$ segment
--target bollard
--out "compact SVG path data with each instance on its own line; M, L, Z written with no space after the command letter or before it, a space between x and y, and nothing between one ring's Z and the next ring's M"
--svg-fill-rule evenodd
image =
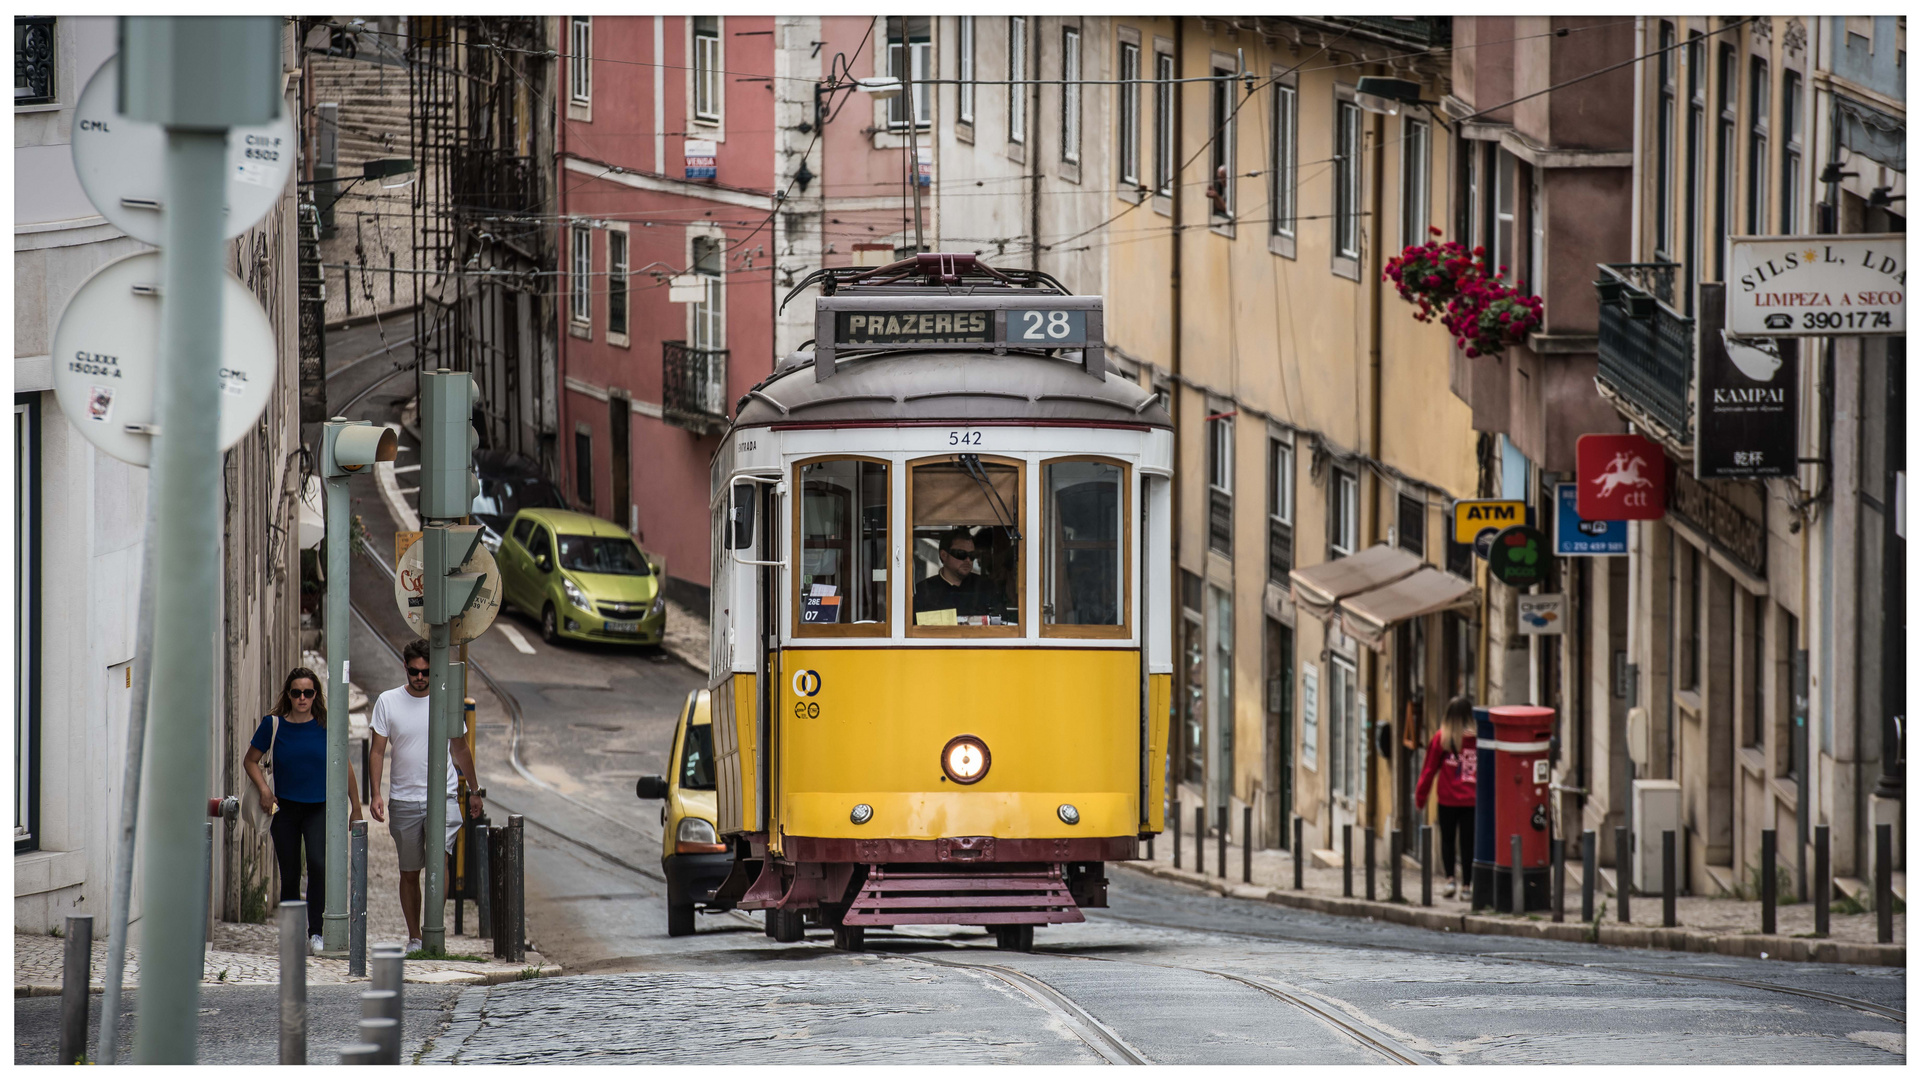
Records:
M370 1018L364 1017L358 1021L358 1038L363 1043L370 1043L380 1047L379 1064L398 1065L400 1061L400 1026L398 1021L386 1017Z
M1777 835L1774 829L1763 829L1761 833L1760 866L1761 933L1771 935L1776 933L1777 891Z
M400 1021L399 1005L400 1001L398 993L391 990L364 990L360 995L363 1019L383 1018Z
M1390 901L1397 903L1404 902L1402 883L1403 833L1398 827L1390 831L1389 844L1390 872L1389 876L1390 888Z
M1421 824L1421 907L1432 907L1434 903L1434 827L1424 821Z
M303 901L285 901L279 907L280 1036L279 1041L279 1063L283 1065L306 1065L307 1029L307 957L308 953L307 904Z
M1304 819L1296 814L1293 819L1293 848L1292 852L1294 877L1293 887L1297 891L1303 890L1303 876L1305 859L1303 829Z
M1617 879L1616 892L1619 922L1630 923L1631 866L1631 840L1628 828L1623 825L1615 828L1616 838L1616 873Z
M478 887L474 889L476 908L476 935L491 940L494 936L492 903L492 866L490 836L487 820L484 816L476 820L474 831L475 842L470 845L470 857L473 861L473 873L477 875Z
M1204 807L1197 806L1194 810L1194 827L1195 872L1204 878L1205 872L1205 861L1204 857L1206 825Z
M1252 824L1253 807L1249 806L1243 808L1242 832L1243 846L1243 857L1242 861L1243 883L1251 884L1252 855L1251 842L1253 829Z
M1353 897L1353 871L1352 824L1342 825L1342 832L1343 850L1342 854L1343 884L1343 896L1349 898Z
M60 1064L82 1064L87 1062L87 1042L90 1006L90 976L93 915L70 915L65 918L64 967L61 993ZM101 1034L103 1040L117 1036L117 1025L108 1018L103 1020Z
M371 985L375 991L391 991L395 996L391 1014L396 1018L403 1016L404 988L404 966L405 960L404 943L384 943L373 947L371 961Z
M1814 828L1815 870L1813 884L1813 894L1815 926L1814 935L1818 938L1827 938L1830 932L1831 890L1829 825L1819 825Z
M203 864L201 906L201 932L202 938L201 961L204 968L206 950L210 944L213 917L212 910L214 826L212 821L207 821L204 826L205 832L203 856Z
M381 1065L379 1058L382 1048L375 1044L362 1042L344 1045L339 1048L339 1065Z
M508 961L517 963L524 960L526 944L524 890L524 827L522 814L509 815L508 836L508 863L510 871L507 896L508 916L505 925L510 934Z
M1172 861L1174 869L1180 869L1182 865L1182 807L1179 800L1174 800L1172 804L1172 813L1173 843Z
M349 893L348 916L349 925L348 976L365 976L367 972L366 933L367 905L367 823L364 819L351 823L349 837Z
M504 923L508 916L507 891L507 879L509 872L507 853L507 827L502 826L486 829L486 843L492 876L488 884L490 901L493 956L504 961L507 955L507 936Z
M1676 835L1673 830L1663 830L1662 835L1662 926L1671 928L1677 925L1677 896Z
M1582 856L1582 898L1581 919L1582 923L1592 923L1594 919L1595 880L1597 876L1597 851L1596 834L1594 830L1583 830L1581 838Z
M1564 922L1565 865L1564 848L1564 839L1554 837L1550 842L1552 869L1552 921L1558 923Z
M1892 844L1892 827L1890 823L1875 824L1874 904L1877 926L1877 942L1883 944L1889 944L1893 941Z
M1523 871L1522 864L1522 844L1519 834L1510 834L1510 913L1521 916L1525 912Z
M1228 875L1227 855L1229 839L1228 835L1229 807L1221 806L1219 813L1217 843L1217 856L1218 876L1224 880Z
M1365 899L1372 901L1376 899L1375 880L1375 872L1376 854L1375 847L1376 833L1370 826L1363 830L1363 858L1365 866L1364 879Z

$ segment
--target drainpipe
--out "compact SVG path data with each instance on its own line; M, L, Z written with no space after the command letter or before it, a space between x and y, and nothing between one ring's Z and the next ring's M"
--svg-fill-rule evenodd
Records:
M1368 393L1369 397L1369 455L1374 462L1381 462L1382 379L1382 282L1384 151L1385 114L1373 113L1371 130L1369 225L1366 231L1365 290L1369 305ZM1376 727L1383 717L1390 726L1393 722L1392 695L1380 693L1381 658L1375 650L1367 650L1370 687L1377 703L1367 718ZM1377 784L1369 783L1367 817L1372 824L1380 823L1379 809L1386 808L1391 819L1394 797L1393 768L1388 768L1387 798L1375 800L1373 793L1383 790ZM1381 540L1381 478L1376 470L1368 469L1372 483L1370 543ZM1380 770L1374 730L1363 731L1363 748L1369 771L1377 775Z
M1173 461L1170 495L1172 514L1170 545L1172 569L1170 616L1183 635L1187 631L1183 611L1181 568L1181 526L1183 481L1180 407L1182 396L1182 313L1181 290L1182 240L1180 228L1182 199L1180 178L1177 174L1171 179L1170 212L1175 226L1170 232L1169 331L1168 364L1171 376L1169 383L1169 412L1174 424ZM1173 33L1176 95L1180 94L1183 60L1184 19L1175 16ZM1171 112L1173 160L1177 170L1181 143L1183 109L1177 95ZM1184 740L1184 731L1169 731L1169 746L1177 739ZM1175 671L1182 670L1177 660ZM1170 703L1176 695L1170 691Z

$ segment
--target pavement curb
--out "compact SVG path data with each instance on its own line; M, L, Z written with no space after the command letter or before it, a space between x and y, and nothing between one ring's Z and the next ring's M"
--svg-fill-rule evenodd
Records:
M1713 934L1681 928L1649 928L1602 922L1597 926L1571 921L1562 923L1519 921L1479 915L1454 915L1402 904L1289 892L1229 882L1167 867L1121 863L1134 871L1199 887L1222 895L1340 916L1361 917L1449 932L1553 940L1636 948L1806 962L1906 967L1905 946L1857 943L1763 934Z
M562 966L553 964L534 964L517 970L478 972L451 970L425 972L407 976L402 980L408 984L439 985L467 985L488 986L519 981L556 976L563 971ZM64 992L61 986L45 984L15 984L15 998L58 997ZM277 982L259 982L253 983L228 982L224 983L205 983L201 985L247 985L278 986ZM104 985L95 982L88 987L91 994L104 994ZM353 985L367 980L357 979L352 983L308 983L309 987L321 985ZM138 989L133 984L126 989Z

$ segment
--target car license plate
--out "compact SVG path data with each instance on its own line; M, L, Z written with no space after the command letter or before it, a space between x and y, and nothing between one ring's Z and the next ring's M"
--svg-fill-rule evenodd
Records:
M640 624L636 621L617 621L609 620L605 622L605 632L618 633L638 633Z

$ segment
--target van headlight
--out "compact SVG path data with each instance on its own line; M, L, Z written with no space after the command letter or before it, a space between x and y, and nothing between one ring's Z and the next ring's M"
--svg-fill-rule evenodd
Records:
M571 580L563 578L562 583L565 594L569 601L582 610L591 611L591 602L584 592Z
M680 822L677 830L676 839L681 842L707 844L717 843L717 837L713 824L697 817L683 817Z

